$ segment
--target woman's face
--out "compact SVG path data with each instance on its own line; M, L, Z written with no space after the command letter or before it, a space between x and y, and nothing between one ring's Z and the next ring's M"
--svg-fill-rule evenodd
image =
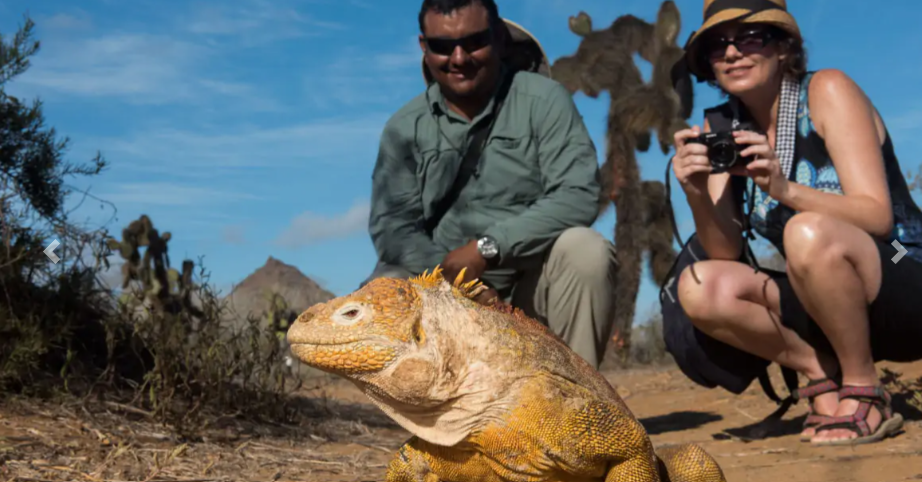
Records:
M780 67L780 63L783 58L768 26L760 24L730 23L718 26L703 39L701 52L708 58L718 84L729 94L737 96L766 84L774 78Z

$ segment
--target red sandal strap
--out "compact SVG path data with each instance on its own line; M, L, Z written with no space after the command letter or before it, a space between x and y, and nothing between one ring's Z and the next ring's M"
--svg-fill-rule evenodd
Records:
M814 380L808 383L806 386L795 389L792 393L792 397L796 400L805 399L811 399L816 396L834 391L839 390L839 385L834 380L827 378L824 379Z
M881 423L893 417L893 411L891 405L891 396L881 385L876 386L844 386L839 391L839 400L848 398L859 400L859 406L855 413L848 416L829 417L816 428L816 432L839 428L843 428L855 431L860 436L871 435L871 431L867 420L871 407L877 408L881 415Z
M889 403L891 398L889 393L880 385L874 386L843 386L839 391L839 398L868 398L877 399L887 403Z
M803 425L805 428L818 426L826 423L830 422L833 416L829 415L822 415L811 412L804 420Z
M816 427L816 432L841 428L848 429L854 431L860 436L870 435L872 433L867 420L867 416L869 412L870 404L866 402L861 402L857 411L853 415L838 417L830 417L825 421ZM887 419L882 418L881 423Z
M892 396L880 385L875 386L843 386L839 391L839 399L855 399L860 401L859 410L863 406L867 405L866 410L873 406L879 410L884 419L888 419L893 416L891 404Z

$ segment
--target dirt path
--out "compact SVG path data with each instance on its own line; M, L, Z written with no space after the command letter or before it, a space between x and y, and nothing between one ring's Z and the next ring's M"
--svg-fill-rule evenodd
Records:
M109 406L109 412L85 411L78 406L60 406L14 403L0 408L0 480L73 480L97 482L134 480L203 482L241 480L357 482L383 480L385 465L407 434L371 406L351 385L338 380L305 392L313 410L327 414L315 423L302 428L246 426L237 422L208 432L202 440L184 441L172 440L162 429L146 421L143 415L126 413L123 407ZM738 398L719 390L708 390L695 386L672 367L639 369L608 374L632 410L641 419L656 444L695 441L716 457L731 482L869 481L878 482L922 480L922 415L902 401L896 406L908 419L904 433L881 443L854 447L812 447L798 440L796 434L806 408L803 402L790 410L776 433L763 440L745 442L724 432L752 424L774 410L775 405L763 395L757 383ZM881 364L903 374L902 381L922 378L922 362L910 365ZM785 394L780 378L776 382L779 394Z
M636 371L608 376L612 382L627 389L626 402L647 428L655 444L686 442L698 443L717 459L730 482L870 481L879 482L922 480L922 414L900 399L897 407L908 420L904 433L880 443L851 447L814 447L799 441L797 434L807 411L806 404L802 402L789 411L776 431L766 439L746 442L728 435L725 431L737 434L733 429L752 425L771 413L777 406L763 394L757 382L741 395L734 397L722 390L700 388L689 381L676 369ZM903 374L902 380L922 378L922 362L912 365L880 364ZM776 390L781 397L786 394L780 375L773 372Z

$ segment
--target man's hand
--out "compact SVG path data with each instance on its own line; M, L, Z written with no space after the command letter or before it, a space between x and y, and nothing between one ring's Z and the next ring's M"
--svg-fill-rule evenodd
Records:
M481 278L487 266L487 262L482 256L477 248L477 240L472 241L448 253L443 260L441 264L444 278L453 283L462 269L466 268L465 274L463 282Z
M464 277L462 282L467 282L476 279L480 279L486 270L487 262L478 251L476 239L463 246L448 253L441 264L444 278L453 283L460 272L464 269ZM502 305L508 305L500 297L498 292L493 287L488 287L472 299L474 301L484 305L491 305L495 303Z

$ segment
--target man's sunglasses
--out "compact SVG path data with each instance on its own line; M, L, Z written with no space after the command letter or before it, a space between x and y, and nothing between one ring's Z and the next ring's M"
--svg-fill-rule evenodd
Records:
M743 54L747 55L759 52L763 49L776 38L770 29L757 28L744 31L738 34L735 38L729 39L725 37L720 37L714 36L706 40L704 47L706 55L711 59L724 58L727 46L732 45Z
M425 40L429 52L437 55L450 56L459 45L466 53L472 53L489 45L492 41L493 33L491 27L484 30L458 39L450 38L428 37Z

